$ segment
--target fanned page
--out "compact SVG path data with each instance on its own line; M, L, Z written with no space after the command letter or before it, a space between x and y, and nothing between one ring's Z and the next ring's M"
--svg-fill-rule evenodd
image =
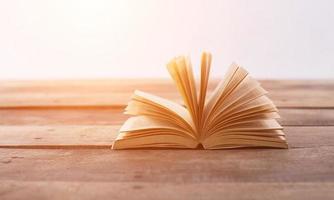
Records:
M266 95L267 93L256 80L250 77L247 71L235 64L232 64L223 80L219 84L207 99L209 73L211 65L211 54L204 52L202 55L201 66L201 77L199 87L199 92L197 92L195 81L190 61L188 57L181 56L173 59L168 63L167 67L184 102L184 106L154 95L139 91L135 92L125 111L126 114L133 115L123 125L118 136L113 145L113 149L150 148L196 148L200 145L206 149L218 149L248 147L257 147L288 148L283 129L276 120L279 117L277 109L273 103Z
M137 115L134 117L130 117L123 125L120 130L120 133L113 145L113 149L119 149L153 147L184 148L195 148L198 144L195 134L196 128L189 112L182 106L173 102L151 94L145 93L140 91L136 91L128 105L125 112L126 114Z
M257 81L250 77L247 71L235 64L232 64L224 80L218 85L209 99L205 107L205 121L203 130L204 138L202 145L207 149L235 148L238 147L265 147L288 148L287 143L281 127L276 120L279 116L276 108L272 101L266 96L266 92Z

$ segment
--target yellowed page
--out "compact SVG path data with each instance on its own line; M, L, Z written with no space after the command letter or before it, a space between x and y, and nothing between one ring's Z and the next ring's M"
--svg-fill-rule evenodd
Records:
M247 72L240 67L231 67L229 79L228 83L217 86L222 92L218 92L212 96L211 103L211 109L206 120L206 137L202 145L210 149L245 147L259 146L268 147L287 148L287 144L285 138L282 128L276 120L279 116L277 112L277 109L271 100L265 96L267 92L263 89L257 81L251 78ZM278 133L280 135L274 135Z
M208 87L208 83L211 65L211 54L206 52L204 52L203 54L202 52L201 65L201 76L200 83L199 102L199 127L199 132L201 136L200 138L202 139L204 135L202 131L204 122L203 117L204 108L205 104L206 96Z
M277 148L281 148L285 149L288 148L288 144L286 142L284 137L281 138L276 141L262 140L251 139L235 138L225 138L217 139L208 143L209 142L205 142L201 145L203 145L205 149L223 149L234 148L253 147L262 147Z
M206 149L232 148L243 147L264 147L287 148L287 143L282 128L276 120L279 116L277 112L277 109L271 100L265 96L267 92L263 89L257 81L251 78L246 70L236 64L232 64L228 70L224 80L219 83L210 97L206 99L209 76L211 65L211 54L204 52L201 59L201 76L198 97L197 94L195 80L190 61L188 57L181 56L174 59L168 63L167 67L185 104L186 107L160 97L136 90L126 109L126 114L136 115L128 119L121 128L118 136L113 146L114 149L164 147L173 148L194 148L201 142Z
M155 129L166 129L173 130L179 133L181 133L190 137L195 138L194 136L185 130L171 123L165 122L161 120L158 118L154 118L146 116L134 116L136 117L131 117L124 123L120 129L120 132L127 132L144 130Z
M177 127L172 124L164 122L160 120L145 116L136 116L128 119L123 125L120 130L120 133L114 142L113 149L135 148L146 147L164 147L168 146L172 148L195 148L198 144L196 138L191 134L183 129Z
M181 56L172 60L168 63L167 67L178 89L179 93L180 93L187 108L190 113L197 130L198 124L198 106L197 95L196 86L193 73L191 67L191 65L189 59L183 56Z
M215 89L205 104L205 117L209 117L208 116L211 112L211 111L217 102L224 91L226 87L230 82L232 78L235 74L239 67L237 65L233 64L228 68L228 70L226 74L223 79L219 82Z
M133 138L124 139L122 138L115 141L112 147L114 149L125 149L144 148L195 148L198 146L198 142L194 140L190 140L187 138L175 135L170 135L162 132L158 132L154 135L144 136Z
M176 103L160 97L151 94L136 90L129 104L126 109L126 114L139 115L153 115L153 112L157 116L162 116L168 117L170 122L177 122L181 126L188 130L188 131L195 134L196 128L194 124L190 114L187 109L180 105Z
M248 73L243 69L237 65L233 63L229 68L227 73L223 81L221 81L215 89L213 93L212 93L205 106L204 115L204 120L205 127L203 127L203 138L207 137L207 133L208 133L207 129L208 125L212 120L213 116L215 116L219 110L217 112L217 109L223 102L226 97L232 92L234 88L238 86L242 80L246 77Z

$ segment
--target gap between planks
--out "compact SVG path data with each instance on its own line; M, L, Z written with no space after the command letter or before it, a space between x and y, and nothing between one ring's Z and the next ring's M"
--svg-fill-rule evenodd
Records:
M113 106L122 107L128 102L134 90L137 89L152 93L174 101L181 102L176 89L170 80L161 80L157 79L149 80L138 79L136 80L85 80L61 81L0 81L0 107L4 108L13 107L45 107L60 106L64 107L71 106L87 107L92 106ZM278 80L275 81L269 80L260 81L265 89L269 91L269 96L275 103L278 107L286 108L290 107L297 108L334 108L334 80L310 80L306 81ZM212 91L217 81L210 81L209 91Z
M181 183L177 184L161 183L147 183L138 181L130 182L96 182L64 181L17 181L8 180L0 182L0 195L3 200L10 199L19 199L23 197L29 197L36 200L43 199L55 200L60 199L77 199L79 196L81 200L100 199L124 199L151 200L190 199L194 200L201 199L221 200L223 196L225 200L233 199L246 200L252 199L265 200L274 198L277 199L301 199L305 200L310 199L318 199L325 200L334 198L333 190L334 183L324 183L318 182L306 183L302 182L288 183L232 183Z
M28 181L84 181L97 182L101 181L108 182L150 182L175 184L180 183L219 183L223 182L246 183L256 182L261 183L314 182L333 183L334 179L333 169L334 161L334 147L321 146L316 148L294 149L249 149L219 150L131 150L113 151L109 149L82 149L78 150L64 149L0 149L0 182L5 180Z
M107 126L101 125L103 126L0 126L0 148L34 148L63 149L82 149L80 148L92 149L111 148L113 142L117 136L120 126ZM334 147L334 127L287 127L283 130L286 134L288 143L290 148L314 148L326 146L330 146Z
M0 109L0 125L120 125L130 116L123 114L123 108L98 107L86 108L60 108L57 107L53 108L22 109ZM278 120L282 126L334 126L334 109L279 109L279 113L282 118Z

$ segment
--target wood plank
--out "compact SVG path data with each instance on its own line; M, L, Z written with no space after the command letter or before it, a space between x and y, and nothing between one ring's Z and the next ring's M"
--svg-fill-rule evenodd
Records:
M98 107L98 108L95 107L82 109L82 108L55 108L48 108L26 109L0 109L0 125L118 125L123 123L129 116L123 114L123 108Z
M279 112L281 116L281 120L280 118L279 121L283 126L333 126L334 124L334 109L279 109Z
M43 106L47 107L58 106L112 106L123 107L128 101L135 89L143 90L181 103L180 98L173 84L170 80L151 79L147 80L118 80L91 80L57 81L0 81L0 107L38 107ZM313 108L322 108L329 107L334 108L334 80L302 81L277 80L277 81L264 80L260 82L269 91L269 95L274 101L278 107ZM209 90L211 91L217 81L212 81Z
M203 199L220 200L223 196L225 200L233 199L245 200L254 199L260 200L275 199L313 200L316 199L327 200L334 198L334 183L289 183L218 183L178 183L174 184L164 183L123 182L113 183L115 182L88 182L56 181L2 181L0 184L0 198L4 200L9 199L20 199L25 196L36 200L43 199L47 199L51 200L56 199L79 199L83 200L94 199L128 199L161 200L184 199L193 199L191 200Z
M124 106L128 101L135 89L141 89L153 92L160 91L169 93L170 88L173 88L173 84L171 80L151 79L146 80L126 79L115 79L111 80L80 80L40 81L6 81L0 82L0 92L2 95L0 98L0 107L28 107L51 106L87 106L91 105L114 106ZM173 98L177 97L176 90L170 94L168 94L164 97Z
M100 92L120 92L124 91L131 92L135 88L145 89L154 92L165 91L169 91L175 84L169 79L107 79L103 80L36 80L16 81L0 80L0 93L33 93L37 92L44 93L50 92L55 93L72 93L93 92L91 91ZM286 91L287 89L302 90L331 90L334 86L334 80L259 80L263 87L275 91L279 90ZM219 80L218 79L209 81L209 89L211 90L218 84ZM119 87L121 82L121 87Z
M280 122L284 127L290 147L288 150L271 149L197 150L133 150L111 151L110 146L116 135L118 129L128 116L122 114L124 106L132 92L133 88L137 88L165 96L169 98L179 99L176 93L172 91L173 86L169 80L145 80L141 81L97 80L88 81L0 81L0 144L0 199L60 199L64 198L83 199L111 198L116 199L212 199L284 199L334 199L334 192L334 81L261 81L279 107L282 118Z
M85 148L89 149L96 148L105 148L110 149L114 140L118 133L120 126L100 125L96 126L21 126L17 126L0 126L0 148L59 148L57 149L66 148ZM286 127L284 130L289 144L289 148L315 148L327 146L334 146L334 127Z
M281 149L255 149L215 150L127 150L115 151L107 149L75 149L0 149L0 182L9 180L18 181L79 181L102 182L115 182L172 183L201 183L270 183L303 182L307 183L322 182L333 183L334 179L333 167L334 163L334 146L326 146L315 148L297 148L285 150Z
M112 126L108 125L98 126L64 126L61 125L57 126L0 126L0 148L6 147L8 148L12 147L17 148L107 148L111 148L112 144L118 133L120 126Z
M0 125L121 125L129 116L123 114L123 108L104 107L74 108L63 108L54 107L52 108L38 108L30 109L26 108L22 109L0 109ZM334 126L334 109L286 109L282 108L279 110L281 116L280 123L284 126Z

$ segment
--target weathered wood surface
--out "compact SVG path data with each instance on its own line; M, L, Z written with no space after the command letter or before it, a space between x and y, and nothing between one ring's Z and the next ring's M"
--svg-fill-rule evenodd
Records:
M270 149L202 150L131 150L115 151L109 150L120 126L127 117L121 113L134 89L139 89L180 101L179 97L169 80L133 80L125 81L111 80L95 80L91 81L0 81L0 199L147 199L326 199L334 199L334 80L310 81L261 81L279 108L281 117L280 123L284 126L290 148L286 150Z
M0 148L71 148L75 149L82 148L88 149L95 148L105 148L110 149L114 140L117 136L120 125L66 125L26 126L14 125L12 126L0 126ZM309 126L305 127L297 126L288 126L283 130L286 133L289 144L289 148L314 148L327 146L334 147L334 126Z
M334 147L319 147L317 151L312 148L298 148L287 151L280 149L244 149L220 151L210 150L135 150L113 151L106 149L82 149L78 150L56 149L41 150L37 149L2 149L0 156L2 166L0 181L12 180L17 181L81 181L130 182L134 181L162 183L187 183L252 182L304 182L333 183L333 162Z
M43 125L47 124L58 125L118 125L123 123L129 116L123 114L123 108L98 107L80 108L61 108L54 107L50 108L18 108L20 109L6 108L0 109L0 116L4 116L0 120L0 125ZM334 126L334 109L300 109L292 108L290 109L282 108L278 110L281 116L280 123L285 126Z
M213 200L230 199L247 200L252 199L256 200L281 199L301 199L299 200L331 199L334 183L307 183L303 182L297 183L286 182L282 183L244 183L240 182L236 183L169 183L146 183L141 181L125 182L116 183L103 181L99 182L64 181L4 181L0 183L2 190L0 191L3 195L4 199L22 199L22 194L24 194L32 199L78 199L82 200L93 199L129 199L129 195L135 199L155 200L159 199L163 200L178 199L208 199ZM22 192L14 192L19 190Z
M143 80L139 82L135 80L101 80L79 81L0 81L0 107L32 107L55 106L97 106L95 105L106 106L123 107L128 101L134 90L137 89L152 93L175 101L180 102L180 97L177 93L174 84L169 80L161 80L153 79L151 80ZM270 91L269 95L278 107L295 107L299 108L304 107L323 108L334 107L334 80L310 81L293 81L295 80L284 81L262 80L261 83L266 90ZM212 90L219 81L215 80L210 82L209 89Z

